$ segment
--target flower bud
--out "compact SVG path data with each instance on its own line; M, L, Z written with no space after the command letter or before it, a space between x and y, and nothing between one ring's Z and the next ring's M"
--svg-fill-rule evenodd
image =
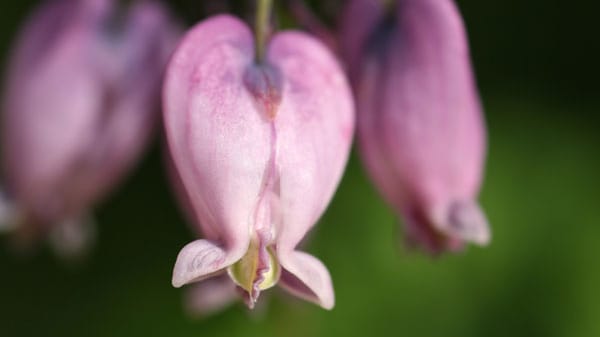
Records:
M117 7L117 2L109 0L57 0L44 3L29 20L18 40L8 70L2 128L4 183L18 216L21 233L28 233L29 239L43 235L65 223L73 230L73 224L85 218L90 209L114 188L135 163L147 144L159 116L159 97L162 74L171 51L177 41L177 32L165 9L157 3L150 1L137 2L127 9Z
M298 32L283 32L273 35L263 61L254 59L254 39L248 27L237 19L226 15L212 17L192 28L183 39L168 67L163 94L165 127L172 158L187 196L181 199L193 209L195 224L204 237L185 246L179 254L174 268L172 284L176 287L225 273L242 291L249 306L253 306L261 291L278 283L293 294L329 309L334 306L334 295L329 272L319 260L295 249L306 233L316 223L330 201L342 175L350 149L354 122L352 97L348 84L334 57L315 39Z
M459 12L452 0L396 0L387 10L378 6L375 0L355 0L350 3L346 12L342 38L357 100L359 145L362 158L371 178L387 202L403 216L409 241L435 253L445 250L457 250L467 241L482 245L488 244L490 236L487 222L476 201L480 185L485 153L485 132L480 102L472 73L466 35Z

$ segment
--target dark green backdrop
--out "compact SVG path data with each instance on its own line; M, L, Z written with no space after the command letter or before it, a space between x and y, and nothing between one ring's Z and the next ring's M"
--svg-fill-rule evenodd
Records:
M194 320L185 315L181 303L184 292L170 287L171 270L178 250L193 238L179 213L166 182L157 145L113 197L98 208L99 240L87 263L80 266L64 266L46 249L25 259L11 254L0 237L0 336L280 336L447 336L544 336L587 337L600 335L600 245L599 182L600 164L598 51L597 6L592 1L525 0L460 0L460 6L467 22L472 44L472 52L489 125L490 149L486 179L481 199L493 226L493 243L485 249L471 247L461 254L433 259L399 249L400 235L394 218L368 182L355 154L332 204L312 234L306 249L323 260L332 273L337 297L336 308L330 313L274 290L262 310L249 313L241 304L206 320ZM0 5L0 58L5 59L17 27L36 1L3 1ZM189 24L200 19L199 1L184 0L171 3Z

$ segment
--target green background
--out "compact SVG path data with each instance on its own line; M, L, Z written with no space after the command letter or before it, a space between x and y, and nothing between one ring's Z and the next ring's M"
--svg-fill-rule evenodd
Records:
M559 336L580 337L600 336L600 214L598 210L600 161L598 52L597 5L584 1L458 0L470 33L472 52L489 128L489 158L481 200L493 227L493 242L486 248L469 247L462 253L432 258L401 248L401 232L393 215L369 183L355 153L332 204L310 236L305 249L325 262L333 277L337 301L335 309L330 312L292 298L276 289L263 299L263 308L250 312L240 304L206 319L194 319L185 314L181 301L186 291L170 287L171 270L179 249L194 238L178 210L166 181L158 142L112 198L98 207L99 240L85 264L65 265L46 248L28 257L20 257L9 251L6 238L0 238L0 336L390 336ZM20 23L37 2L33 1L5 1L0 4L0 56L5 60ZM186 22L191 23L202 17L197 0L170 2ZM245 7L238 3L234 6L238 14Z

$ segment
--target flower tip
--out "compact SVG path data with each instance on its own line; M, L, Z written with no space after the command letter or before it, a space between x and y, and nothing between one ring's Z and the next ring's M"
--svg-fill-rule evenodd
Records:
M179 265L179 257L178 259L175 266L173 271L171 283L174 288L180 288L187 283L182 272L181 273L181 268Z
M484 246L488 245L491 239L491 233L488 221L480 206L476 202L470 201L468 202L457 202L451 205L447 212L446 221L435 221L434 223L438 224L440 230L450 236L459 238L466 241L471 242L480 246Z
M319 303L320 305L323 309L331 311L335 306L335 299L332 297L328 299Z
M185 283L181 278L179 275L177 275L174 273L172 277L171 283L174 288L181 288Z
M276 285L280 277L281 269L275 253L272 249L265 246L258 240L252 240L246 253L242 258L227 269L228 274L231 279L236 285L249 309L253 309L262 291L270 288Z
M243 291L243 298L244 302L248 308L248 309L253 310L255 307L258 300L258 295L255 297L250 294L244 290Z

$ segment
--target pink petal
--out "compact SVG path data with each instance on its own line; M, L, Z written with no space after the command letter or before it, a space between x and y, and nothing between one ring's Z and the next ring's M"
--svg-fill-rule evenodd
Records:
M307 232L318 220L329 203L339 183L348 158L354 127L353 102L349 86L345 77L331 52L315 39L303 33L295 32L285 32L277 34L272 40L269 51L269 59L282 73L285 82L282 102L275 124L277 131L278 152L277 163L279 174L281 212L283 216L278 232L277 249L293 250Z
M186 284L202 280L215 275L241 258L245 251L230 251L222 248L207 240L197 240L188 244L179 252L173 272L172 283L174 287L180 287Z
M281 286L294 295L306 300L317 304L324 308L329 310L334 307L335 300L332 282L328 271L321 261L312 256L302 252L294 251L284 254L279 254L280 261L284 269L282 273L280 281Z
M196 211L196 224L205 228L203 232L218 233L218 237L210 238L220 243L231 256L241 257L248 247L250 223L261 188L261 184L270 153L270 129L261 115L254 113L254 101L243 85L243 75L246 68L252 61L252 36L248 28L237 19L223 14L199 24L187 33L173 57L166 76L163 93L165 125L172 156L190 201Z

